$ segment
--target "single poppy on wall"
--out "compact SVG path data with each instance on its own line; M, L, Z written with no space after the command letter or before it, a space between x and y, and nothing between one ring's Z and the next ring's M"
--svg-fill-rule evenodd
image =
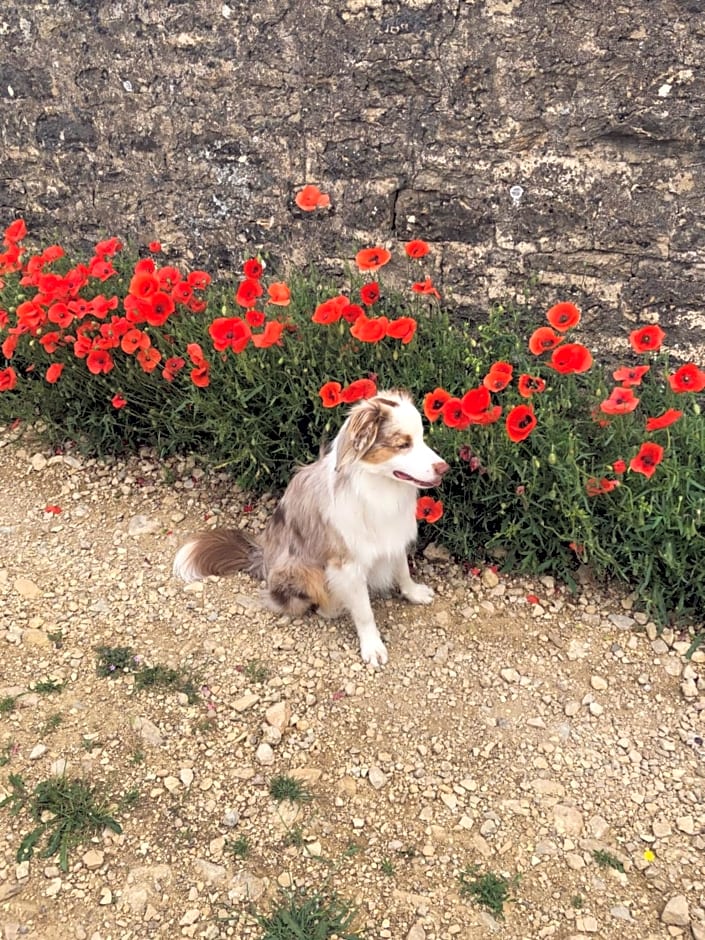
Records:
M440 294L434 285L430 277L427 276L424 281L416 282L411 285L411 291L417 294L433 296L440 300Z
M350 404L359 400L373 397L377 392L377 388L376 383L369 379L363 378L354 381L342 390L340 397L342 402Z
M360 250L355 257L356 263L360 271L373 271L377 270L388 263L391 259L391 253L388 249L379 246Z
M629 335L629 341L633 349L639 353L657 351L661 346L666 334L658 325L648 325L632 331Z
M295 203L302 211L311 212L317 209L330 206L330 197L322 192L316 185L308 184L298 191L295 197Z
M618 382L627 387L640 385L643 377L650 369L649 365L634 367L621 367L613 372L613 378Z
M705 372L701 370L694 364L686 364L677 369L676 372L668 376L668 381L671 388L675 393L696 392L701 392L705 387Z
M51 384L55 384L59 379L64 369L64 363L52 363L48 368L45 374L46 381Z
M561 374L568 374L583 373L587 371L592 367L593 359L589 350L583 345L579 343L569 343L561 346L553 351L550 361L551 367Z
M360 289L360 298L363 304L367 306L371 306L379 300L380 294L380 289L378 283L373 281L363 285Z
M410 343L415 334L417 323L415 319L411 317L400 317L395 320L388 323L386 336L401 340L402 344L406 345Z
M564 341L564 337L557 333L549 327L539 327L534 331L529 339L528 347L531 353L535 355L539 355L545 352L552 350Z
M420 239L413 239L405 245L405 252L408 257L412 259L419 259L428 255L430 249L428 243Z
M547 312L547 319L550 325L557 331L564 332L578 325L581 318L581 314L579 309L575 304L568 302L561 302L550 308Z
M289 288L284 282L275 282L267 286L268 302L274 305L283 306L289 306L291 294Z

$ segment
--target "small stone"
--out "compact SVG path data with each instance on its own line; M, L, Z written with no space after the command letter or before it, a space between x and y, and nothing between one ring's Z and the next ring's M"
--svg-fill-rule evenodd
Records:
M427 935L424 928L420 922L416 922L411 928L406 936L406 940L426 940Z
M387 784L388 780L387 776L379 767L373 766L368 770L368 779L373 788L377 790L381 789Z
M200 912L198 908L193 908L186 911L179 922L179 926L188 926L194 924L200 917Z
M634 921L631 913L627 907L623 905L617 905L610 909L610 915L616 919L630 922Z
M134 516L129 520L128 527L128 535L132 537L139 537L157 532L161 527L161 521L140 514Z
M559 803L553 807L555 830L560 834L574 836L579 836L582 832L584 824L583 816L576 807Z
M597 702L589 702L588 709L593 716L597 717L603 714L604 710L603 706Z
M187 788L190 787L193 782L194 778L194 772L189 768L182 768L179 773L179 778L184 786Z
M107 887L103 887L100 892L99 903L100 905L105 906L112 904L113 900L113 897L111 889Z
M667 903L661 914L661 920L664 924L682 927L686 927L690 922L690 915L688 901L684 895L674 895Z
M585 933L598 933L598 923L595 917L588 915L576 918L576 925L579 930Z
M29 760L38 760L46 753L48 749L46 745L42 744L36 744L32 750L29 755Z
M594 674L591 678L590 683L592 688L597 691L603 691L607 689L608 685L607 681L602 677Z
M441 545L435 543L431 543L424 549L423 553L424 557L428 560L435 563L446 563L451 561L451 556L447 548Z
M688 815L686 816L677 817L676 821L676 825L679 830L689 835L695 834L695 825L693 816Z
M193 861L195 866L208 884L216 884L225 880L227 874L227 870L224 866L216 864L204 859L198 858Z
M47 458L43 455L39 453L35 453L30 460L30 464L33 470L37 472L43 471L47 466L48 462Z
M672 829L670 823L662 819L653 820L652 827L652 832L656 838L666 838L672 834Z
M271 766L275 760L274 752L271 745L263 741L258 747L255 754L256 761L265 766Z
M496 572L490 568L486 568L483 572L481 578L483 584L489 588L495 588L499 583L499 578Z
M505 668L500 670L500 675L503 680L508 683L514 683L519 682L521 677L517 670L513 668Z
M247 693L232 702L232 707L239 713L246 711L258 702L260 698L259 695L252 693Z
M138 717L132 720L133 729L138 731L143 741L152 746L159 747L163 742L163 736L158 727L151 721L144 717Z
M104 854L102 851L95 849L91 849L82 856L83 863L87 869L92 870L98 869L103 865L104 859Z
M579 711L581 706L579 701L572 701L567 703L564 707L564 714L569 717L575 716Z
M164 778L164 787L171 793L175 792L180 789L180 782L178 778L172 775L170 775Z
M680 686L683 697L690 700L698 697L698 689L696 683L691 679L687 679L682 681Z
M291 707L288 703L282 701L272 705L265 711L265 719L269 725L277 729L283 734L289 724L291 716Z
M610 614L608 618L615 627L620 630L628 630L632 628L636 622L633 617L621 614Z
M234 809L229 809L224 813L223 820L223 825L228 828L234 828L238 825L239 819L239 812Z
M30 599L38 598L42 595L42 591L37 584L30 580L25 578L19 578L14 581L13 587L16 593L25 598Z
M292 879L290 873L284 872L277 876L277 882L279 886L285 889L291 887L292 883Z
M42 629L27 628L22 631L22 643L28 646L39 647L49 647L51 643L46 633Z

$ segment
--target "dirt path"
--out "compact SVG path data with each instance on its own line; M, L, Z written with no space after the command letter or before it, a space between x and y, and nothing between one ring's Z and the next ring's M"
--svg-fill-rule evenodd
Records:
M19 842L33 827L27 811L0 810L0 924L5 940L21 936L29 940L260 937L247 906L265 911L281 885L334 890L360 904L357 925L372 938L423 940L454 938L705 938L705 682L702 650L689 665L682 657L688 641L667 633L662 640L625 599L587 587L575 598L544 582L467 576L452 563L420 561L420 574L439 594L430 609L412 608L396 600L376 602L391 662L377 674L361 665L350 623L282 620L256 606L257 586L244 578L182 587L169 575L174 549L186 533L217 517L257 527L268 506L245 507L223 476L204 476L193 462L140 459L107 465L2 446L0 450L0 701L7 702L0 715L0 795L9 792L9 774L20 774L29 790L59 770L103 787L124 832L105 832L71 850L67 874L54 856L16 863ZM502 922L460 893L459 873L469 865L518 881ZM135 672L97 675L95 646L132 648L134 670L156 665L179 671L181 687L136 688ZM283 773L304 779L312 799L299 806L273 800L269 781Z

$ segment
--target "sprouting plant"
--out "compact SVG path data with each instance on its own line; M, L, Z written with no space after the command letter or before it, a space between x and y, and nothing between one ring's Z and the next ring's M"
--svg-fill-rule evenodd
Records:
M460 883L460 893L462 897L470 897L493 913L500 920L504 919L504 904L510 899L511 891L518 885L519 876L508 878L490 871L482 873L477 865L472 865L463 870L459 875Z
M310 793L301 781L291 776L285 775L277 775L270 780L269 789L270 796L278 802L285 800L297 803L304 803L310 800Z
M604 868L612 868L624 874L625 869L623 863L614 855L608 851L600 849L595 849L592 854L593 858L599 867Z
M260 940L328 940L334 938L341 940L362 940L362 935L351 928L356 914L355 908L348 902L334 894L318 891L309 894L306 890L282 892L269 915L255 915L258 924L263 930Z

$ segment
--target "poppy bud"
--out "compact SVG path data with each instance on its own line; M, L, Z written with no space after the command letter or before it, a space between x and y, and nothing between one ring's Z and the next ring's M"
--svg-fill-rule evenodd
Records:
M536 469L539 469L541 465L540 461L537 457L533 457L532 461L533 465Z
M696 415L700 415L701 413L701 408L700 406L696 401L693 406L693 410Z
M557 456L554 449L552 449L549 454L548 459L548 463L551 465L555 465L557 462Z

